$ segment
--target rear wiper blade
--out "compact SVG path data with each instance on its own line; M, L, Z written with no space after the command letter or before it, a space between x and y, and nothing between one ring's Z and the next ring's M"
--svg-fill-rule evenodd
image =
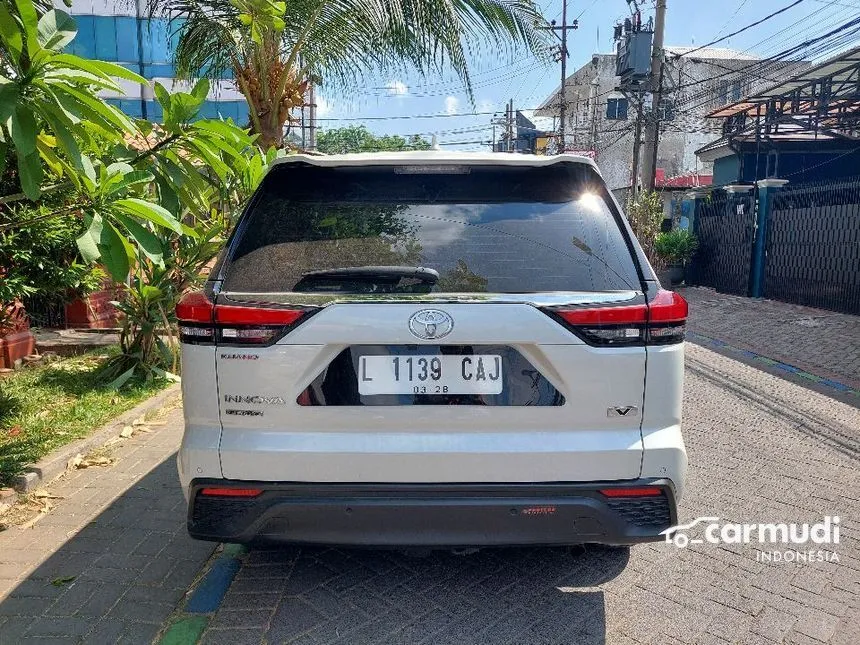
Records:
M435 284L439 279L439 273L434 269L423 267L399 266L362 266L360 267L345 267L307 272L302 274L302 279L309 278L341 278L357 280L390 279L415 279L428 284Z

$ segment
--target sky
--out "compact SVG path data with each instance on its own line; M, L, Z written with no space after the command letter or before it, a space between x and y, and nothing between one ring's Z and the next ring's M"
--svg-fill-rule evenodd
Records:
M359 86L339 91L322 86L317 97L319 126L326 128L364 123L373 133L432 136L435 132L440 143L461 149L487 149L482 143L491 139L493 113L503 116L506 102L513 97L515 108L527 111L536 107L560 86L560 66L552 61L545 63L521 53L510 55L498 47L485 45L469 59L475 103L470 101L461 81L451 72L423 77L414 73L388 73L369 78ZM668 0L665 44L678 46L701 45L731 33L791 4L797 0ZM769 55L803 41L815 33L860 15L860 0L803 0L797 5L763 23L716 45L763 56ZM612 38L614 24L630 14L626 0L568 0L568 19L579 18L579 29L570 33L568 75L590 61L592 53L610 53L614 50ZM536 0L546 19L561 22L562 0ZM654 13L654 0L640 1L644 21ZM432 118L415 118L419 115L446 115Z

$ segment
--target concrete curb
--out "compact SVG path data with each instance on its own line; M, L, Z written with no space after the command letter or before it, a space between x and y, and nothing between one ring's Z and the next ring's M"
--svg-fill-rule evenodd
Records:
M123 427L149 411L163 407L171 400L180 396L180 384L176 383L169 386L164 390L115 418L87 437L61 447L47 455L36 463L26 467L25 471L17 477L13 487L20 493L28 493L58 477L66 471L69 460L79 454L85 454L105 444L112 438L118 436Z

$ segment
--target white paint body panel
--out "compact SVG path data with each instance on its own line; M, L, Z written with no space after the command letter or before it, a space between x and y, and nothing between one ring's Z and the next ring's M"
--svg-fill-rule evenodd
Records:
M528 482L632 479L639 476L642 457L640 417L608 417L607 407L632 405L641 410L646 358L645 347L595 349L533 306L522 304L452 304L441 306L456 322L444 344L504 344L517 350L565 396L564 406L299 406L295 399L345 347L358 344L421 344L408 330L408 318L423 307L419 304L333 304L309 319L274 347L240 351L259 355L258 360L223 360L219 349L217 363L222 412L221 463L225 478L282 481L361 482ZM256 396L280 399L284 403L253 406L263 411L263 417L225 415L225 395Z
M644 410L642 422L643 450L642 477L667 477L674 482L678 499L682 498L687 468L687 455L681 431L684 371L684 343L672 345L647 348L648 355Z
M218 452L221 434L221 426L218 408L218 390L215 367L215 347L209 346L182 344L182 374L187 376L182 379L183 408L185 423L185 429L180 449L177 456L177 462L180 480L184 492L187 496L189 482L196 477L222 478L222 474Z

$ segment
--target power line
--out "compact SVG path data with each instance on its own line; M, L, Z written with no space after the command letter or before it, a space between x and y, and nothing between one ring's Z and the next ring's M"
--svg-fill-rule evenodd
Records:
M787 11L803 2L805 0L796 0L793 3L774 12L763 18L740 29L725 36L721 37L694 49L679 55L675 57L686 56L728 39L762 23L778 15Z
M723 25L718 31L716 35L719 36L728 25L737 17L741 10L748 2L748 0L741 0L741 1L736 9L730 17L726 21Z
M858 31L856 27L860 24L860 16L845 23L822 35L805 41L787 49L769 58L756 61L735 71L726 72L678 86L673 90L676 91L734 75L739 75L746 71L779 61L808 48L818 46L829 38L855 27L854 31L849 34L844 34L825 47L828 51L844 41L846 36L850 38ZM687 102L694 101L704 93L699 93L687 98ZM794 61L781 61L787 64Z
M486 111L466 113L447 113L408 115L378 116L352 117L337 117L319 118L318 121L366 121L389 120L417 119L430 118L456 118L482 116L498 114L498 110L494 111ZM527 108L531 110L537 108Z
M442 96L457 91L453 86L447 86L449 87L436 89L430 88L430 91L412 92L408 92L404 94L391 93L390 88L373 88L376 89L386 89L390 91L384 92L368 93L362 95L378 97L405 98L413 97L416 98L438 96ZM479 89L493 85L501 81L518 77L535 71L544 67L543 63L539 62L535 62L531 67L526 67L518 71L493 78L486 78L479 82L472 85L472 90Z

